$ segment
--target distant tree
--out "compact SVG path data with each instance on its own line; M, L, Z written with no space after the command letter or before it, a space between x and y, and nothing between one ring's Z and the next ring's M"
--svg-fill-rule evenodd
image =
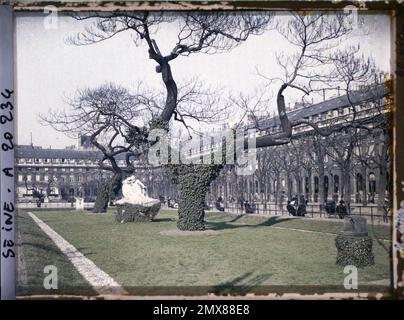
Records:
M374 172L377 184L375 180L375 190L373 190L378 196L377 200L378 214L383 215L386 208L386 197L388 201L390 201L391 191L388 186L391 185L390 180L391 179L389 163L390 164L389 148L392 146L389 142L389 135L387 124L385 120L389 118L389 114L386 114L386 118L384 115L380 117L381 121L379 128L376 127L370 132L364 130L358 133L358 137L357 144L355 145L353 154L354 158L363 169L363 174L366 174L366 169ZM365 189L365 197L366 195L366 187Z
M264 189L268 182L270 178L270 174L272 169L271 156L267 149L262 149L257 151L257 168L254 174L258 182L259 188L258 193L259 191L260 199L261 203L264 203L264 208L266 209L268 198L268 190Z
M93 212L105 212L107 207L110 196L116 195L120 188L124 174L132 172L129 153L138 141L127 142L129 130L141 130L135 121L147 121L150 117L148 110L154 108L152 95L143 91L138 86L136 94L131 94L127 89L110 83L93 89L85 88L77 91L76 95L67 101L70 107L68 110L51 110L45 115L40 115L43 124L52 126L56 130L64 133L72 138L76 138L81 135L88 135L92 144L103 156L98 162L101 169L111 171L114 175L112 180L102 187L105 192L99 193ZM117 158L118 155L126 155L126 167L118 166Z
M290 156L290 166L289 170L293 175L295 179L297 185L298 201L300 204L300 195L305 194L306 199L310 198L311 190L311 180L313 167L313 163L312 159L310 155L312 144L303 137L299 137L292 140L290 144L285 148ZM306 192L306 178L309 180L308 186L309 190ZM309 175L306 177L305 174Z
M325 200L325 192L324 188L325 168L326 168L325 161L327 155L326 150L328 147L326 138L317 133L315 133L311 136L312 140L312 148L310 153L309 151L309 156L311 160L314 164L315 169L318 175L318 201L320 204L320 211L323 208Z
M45 198L45 194L40 190L38 190L38 188L34 183L32 186L28 186L28 182L27 176L24 176L23 178L25 185L27 193L28 195L31 190L31 192L32 197L35 199L37 206L37 207L41 207L42 203L43 203Z

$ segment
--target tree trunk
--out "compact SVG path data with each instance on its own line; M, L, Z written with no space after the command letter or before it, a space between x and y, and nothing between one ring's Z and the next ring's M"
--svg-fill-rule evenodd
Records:
M287 175L287 195L288 199L291 199L292 197L292 191L293 193L292 186L292 182L289 172Z
M275 192L275 205L278 205L280 201L280 193L281 181L279 171L276 176L276 186L274 186Z
M325 177L324 166L320 164L318 174L319 172L318 190L319 194L318 195L318 201L320 206L320 210L321 212L324 208L324 204L326 199L324 199L324 175Z
M96 199L93 210L91 210L95 213L105 213L107 210L109 199L109 190L110 192L109 182L105 182L98 190Z
M201 231L205 230L204 211L204 206L206 194L212 181L216 178L219 173L221 168L220 166L194 165L179 165L180 169L178 172L178 185L179 193L178 212L177 229L184 231Z
M377 206L378 214L383 215L387 212L385 206L385 200L386 190L389 183L387 175L388 173L388 164L386 156L388 153L388 136L384 134L383 138L383 142L380 161L379 168L379 174L378 185L376 186L377 190L378 197ZM388 188L388 195L391 199L391 190L392 189Z
M197 173L189 173L179 177L179 193L178 214L177 229L185 231L200 231L205 230L204 209L205 196L209 186L201 182Z
M264 186L264 178L261 178L259 181L259 196L261 204L263 204L265 200L264 199L265 194L264 191L265 193Z
M377 209L378 215L383 216L385 213L385 207L384 209L385 203L385 197L387 182L387 168L382 168L382 166L379 170L379 176L377 188L378 199L377 204Z
M95 203L93 210L94 213L106 213L110 199L118 196L122 187L123 175L122 173L117 173L108 181L103 184L98 191Z
M161 72L163 81L166 87L166 99L164 108L161 114L160 118L163 122L163 127L169 122L175 110L177 103L177 99L178 91L176 83L173 78L171 68L168 62L163 60L159 62L160 64L160 68L157 68L157 72Z
M362 204L363 206L367 206L368 199L366 198L368 197L367 190L369 183L369 178L366 171L366 167L364 165L361 171L362 176L364 181L363 190L363 195Z
M352 187L350 179L350 172L349 168L342 168L342 175L341 173L342 181L342 187L343 185L342 193L342 197L346 205L347 209L347 213L350 214L351 212L351 206L350 208L351 201Z
M265 186L264 188L265 192L264 199L264 208L266 211L267 207L267 204L269 201L268 197L271 191L271 181L269 177L264 185Z
M111 178L110 185L110 190L111 190L110 194L110 198L116 198L121 195L122 186L122 182L124 178L124 176L122 172L116 174Z
M296 188L297 192L298 204L301 204L301 198L300 200L302 193L303 195L302 188L302 179L300 174L298 172L295 176L296 182Z
M346 192L346 202L347 210L348 214L351 214L351 205L350 207L351 202L352 186L350 178L350 177L349 173L347 176L346 187L347 185Z
M312 202L313 201L312 192L312 173L310 169L308 172L308 191L307 198L308 202Z

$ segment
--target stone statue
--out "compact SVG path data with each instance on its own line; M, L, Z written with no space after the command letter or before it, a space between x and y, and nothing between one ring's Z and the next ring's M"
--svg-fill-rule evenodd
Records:
M133 176L131 176L122 181L122 190L123 198L115 202L117 206L118 212L116 216L116 220L122 223L127 222L133 222L152 221L157 214L161 206L160 200L151 198L147 196L147 188L140 180Z
M123 198L115 202L117 205L130 204L134 205L151 206L155 204L161 202L157 199L149 198L147 195L147 189L145 185L138 179L133 176L131 176L126 179L123 182L122 188Z
M75 197L76 200L75 205L76 210L82 210L86 209L84 207L84 199L80 197Z

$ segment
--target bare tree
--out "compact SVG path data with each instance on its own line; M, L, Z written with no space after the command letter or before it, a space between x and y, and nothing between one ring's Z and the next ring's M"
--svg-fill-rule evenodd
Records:
M258 71L259 75L263 77L271 86L280 82L276 100L281 130L277 133L272 132L257 138L257 147L263 147L286 144L290 143L296 129L309 126L316 133L313 143L315 158L312 157L317 166L320 180L320 204L324 201L323 181L324 177L324 159L326 152L324 137L335 135L340 132L363 129L372 130L374 122L380 117L380 113L375 113L370 117L363 117L358 110L362 107L363 103L380 99L380 88L375 88L374 83L379 81L379 74L372 59L367 59L360 55L360 48L353 46L341 51L338 46L351 33L351 29L344 16L339 14L331 15L324 13L301 15L296 13L291 16L289 23L278 27L278 29L288 42L296 48L295 52L284 53L277 56L277 62L283 71L284 77L270 78ZM285 93L291 90L301 93L303 103L307 103L306 97L313 94L339 93L344 92L344 103L350 110L347 116L334 118L334 120L322 121L306 118L289 118L285 100ZM268 128L264 126L254 125L261 131L267 132ZM352 149L345 156L347 162L352 156ZM349 186L345 185L345 192L350 194ZM338 147L346 149L345 144Z
M271 155L268 159L270 163L270 167L269 172L272 181L274 194L275 202L276 205L281 204L281 190L282 192L281 174L283 169L284 159L285 154L281 152L280 153L276 152L273 152L270 147L269 149L265 149L267 153Z
M149 129L161 128L167 131L169 122L172 117L188 126L178 109L178 87L171 70L170 62L180 57L199 52L206 53L214 53L230 50L253 34L261 34L268 26L271 21L270 15L244 13L240 14L217 12L201 13L189 12L180 14L178 19L168 13L126 12L118 12L111 14L92 14L76 17L78 20L96 19L94 24L71 40L75 45L86 45L106 40L119 33L127 31L132 32L136 44L145 43L151 60L157 62L156 72L161 75L165 88L165 100L161 112L150 122ZM288 144L293 136L293 129L302 126L309 126L322 136L328 136L337 131L341 131L352 127L356 128L364 124L355 117L338 123L322 125L308 119L289 119L286 108L285 96L290 89L299 92L305 97L313 93L335 90L348 79L347 93L353 90L352 83L366 82L375 71L370 60L361 63L357 55L358 49L352 48L343 51L338 51L337 45L350 34L351 28L346 23L345 15L314 12L310 14L292 14L286 26L279 26L278 29L288 42L296 47L295 52L278 56L278 63L284 71L284 78L271 78L265 77L271 85L278 83L276 103L280 126L277 132L264 132L266 128L259 128L264 133L256 139L256 148ZM203 204L207 187L220 171L220 166L214 166L206 172L196 165L185 165L174 168L174 172L178 175L180 198L178 227L182 230L203 230ZM180 25L176 43L168 53L162 53L154 36L161 26L175 21ZM137 141L143 141L143 134L134 129L130 138L136 140L137 134L142 138ZM200 184L197 195L186 188L192 188L193 182ZM347 95L349 104L355 109L356 102ZM247 138L243 148L248 148Z
M125 88L109 83L100 86L94 89L87 88L78 90L74 97L68 99L69 108L61 110L50 110L48 114L40 116L42 123L51 126L55 129L73 138L83 135L89 136L91 142L102 155L98 162L100 168L114 173L111 181L107 181L99 190L95 205L94 212L105 212L110 198L117 197L121 188L123 178L127 175L133 173L135 169L131 160L143 156L149 145L148 136L151 124L162 110L161 94L145 89L141 83L135 88L135 93L131 93ZM203 83L195 79L181 86L179 92L178 110L176 112L189 130L190 126L183 121L189 117L200 122L213 122L221 119L225 115L226 105L221 108L216 107L220 102L220 98L214 90L209 88L205 89ZM124 165L118 163L117 157L125 158Z
M261 34L269 25L272 17L268 14L261 14L213 12L206 13L202 12L188 12L173 14L166 12L117 12L104 14L92 13L85 16L75 16L79 20L97 19L91 26L87 26L85 31L70 39L70 42L76 45L89 45L109 39L122 32L128 31L132 34L134 42L138 46L145 43L148 49L149 58L157 63L155 71L161 75L166 91L165 104L158 118L154 119L153 128L162 128L168 130L168 124L172 116L177 112L178 94L178 87L172 73L170 63L181 56L187 56L198 52L211 54L230 50L237 46L251 35ZM166 54L161 51L154 36L164 23L179 23L177 38L170 51Z
M312 148L310 153L309 151L309 156L311 160L314 164L315 169L318 175L318 201L320 204L320 211L323 208L325 200L324 180L325 174L325 160L326 156L327 140L322 136L315 132L312 137Z
M271 154L265 149L260 149L257 154L257 170L253 173L258 182L259 188L260 202L264 204L264 209L268 208L267 207L268 195L268 190L264 190L270 177L270 173L272 168L272 164L270 160Z
M343 135L335 133L327 139L327 148L325 149L327 154L336 164L339 168L341 172L341 184L342 198L346 204L348 214L352 213L351 212L351 198L352 190L351 177L355 167L355 163L353 157L354 148L357 142L357 129L350 129L346 129Z
M315 168L315 164L313 160L312 155L313 142L311 137L305 136L296 139L296 143L300 146L301 154L301 164L304 174L305 172L304 179L304 192L308 201L311 202L313 201L313 194L312 181L313 175Z
M43 194L42 190L37 190L39 189L37 185L33 183L31 186L28 186L28 180L26 174L23 178L23 182L24 181L27 194L28 195L30 191L33 198L37 200L36 201L37 207L41 207L41 205L44 201L44 200L47 195L47 193Z
M157 128L168 131L170 119L174 116L174 120L182 122L187 129L189 129L185 119L198 117L195 111L186 113L180 111L177 84L172 73L170 62L181 56L188 56L194 53L212 53L228 51L247 39L250 35L262 33L267 27L272 17L267 14L241 14L217 12L204 13L196 12L185 12L174 16L170 13L130 12L117 12L105 14L91 13L85 16L75 16L76 19L81 20L96 19L91 26L86 27L85 31L70 39L71 43L78 45L85 45L92 44L109 39L122 32L128 31L132 33L135 45L146 43L150 59L156 62L156 72L160 74L165 87L165 101L162 109L158 116L153 118L149 126L150 130ZM173 45L169 53L162 53L154 36L163 24L178 23L177 41ZM130 141L142 141L144 134L135 129L130 132ZM181 226L180 222L180 229L191 228L195 229L204 228L197 223ZM179 216L182 217L182 207L180 203ZM135 138L139 133L141 138ZM185 216L189 213L185 212Z
M375 78L377 71L374 65L374 61L360 56L360 48L352 46L344 50L338 49L338 45L349 36L352 30L343 14L331 14L323 12L303 15L296 13L292 14L286 26L279 26L278 29L288 42L295 47L297 51L286 54L277 54L277 63L283 71L283 78L278 77L270 78L258 71L259 75L263 77L271 86L279 84L276 100L277 110L280 122L280 133L265 135L257 139L257 147L262 147L289 143L293 133L293 128L301 126L308 126L312 128L322 136L329 136L334 132L349 127L359 127L363 125L356 117L356 106L358 101L352 98L351 94L356 91L362 85L369 85ZM303 102L308 102L304 99L310 95L345 91L347 102L352 108L352 117L342 122L324 126L318 125L315 121L307 119L289 119L285 101L285 95L288 89L301 93ZM266 129L261 127L262 132Z
M258 72L270 85L279 84L276 97L277 114L279 118L279 130L274 132L265 126L265 121L254 112L262 107L264 98L256 100L241 95L236 101L237 105L247 111L245 114L250 116L252 125L248 126L259 130L260 134L256 140L256 147L260 148L290 144L295 131L309 127L321 137L328 137L337 133L366 128L374 119L359 117L358 109L365 100L380 99L379 93L372 95L372 84L378 75L372 59L366 59L360 55L360 48L352 46L344 50L338 49L338 45L351 34L351 28L343 14L316 13L303 15L295 13L291 17L286 26L279 26L278 29L288 42L296 48L295 52L278 55L277 61L284 74L283 78L270 78ZM285 95L291 90L301 93L303 102L308 95L322 93L324 97L326 92L330 94L342 91L345 93L345 105L351 109L347 117L338 117L333 120L320 121L306 118L290 118L286 109ZM285 168L288 175L288 182L292 173L298 184L298 191L302 190L301 167L301 158L297 156L294 160L289 157L283 164L288 164L291 168L293 160L297 163L295 173ZM320 183L320 202L323 203L324 192L322 183L324 179L324 162L319 167ZM318 149L320 159L325 157L325 149ZM350 194L349 186L345 185L345 193ZM247 138L244 145L245 150L249 148ZM352 151L350 151L347 160L351 158ZM307 156L307 165L310 165L310 160ZM317 147L322 145L319 139ZM239 127L243 124L240 120Z
M386 206L386 191L390 191L388 195L391 195L391 190L386 190L389 185L389 154L388 150L389 146L387 127L383 130L375 130L370 133L366 131L359 134L357 145L355 146L353 155L358 163L365 169L374 170L375 175L378 177L374 192L378 195L377 203L378 213L381 216L385 214Z
M88 88L79 90L73 98L68 99L69 109L49 111L47 115L39 115L43 125L50 125L56 130L62 132L71 137L76 138L82 135L89 136L91 143L101 152L102 156L98 162L101 169L111 171L113 175L112 183L108 183L103 186L104 193L100 192L94 208L94 212L105 212L107 207L110 196L115 196L119 191L124 174L132 172L129 153L134 154L133 148L140 148L139 141L132 140L129 144L128 133L133 130L142 131L142 125L139 121L147 122L150 117L149 110L155 108L151 93L142 91L138 86L136 94L132 94L125 88L111 84L106 84L93 89ZM126 167L120 166L117 159L118 155L126 155Z
M299 195L305 194L307 200L309 199L311 194L311 182L310 184L313 168L313 163L312 158L310 155L312 145L311 141L307 141L304 137L297 137L296 139L292 139L291 143L287 147L286 149L291 159L291 166L289 170L293 173L297 186L297 191ZM309 180L307 193L306 191L306 177ZM298 203L300 203L301 198L298 196Z

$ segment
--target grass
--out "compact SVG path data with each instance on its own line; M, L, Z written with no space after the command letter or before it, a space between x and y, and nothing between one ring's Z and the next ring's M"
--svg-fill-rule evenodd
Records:
M94 295L95 293L89 283L80 275L67 258L52 241L33 221L25 212L19 212L18 217L18 233L17 238L18 252L17 295L47 295L51 294L64 295ZM44 279L48 274L43 272L46 265L53 265L57 267L58 285L58 289L45 289L44 284Z
M96 215L84 212L68 211L33 211L36 215L72 244L131 293L136 294L205 294L209 292L220 294L242 294L250 292L262 293L273 292L300 292L304 293L344 291L343 285L344 277L343 268L335 264L336 252L334 241L336 232L342 230L342 224L338 222L303 219L286 219L278 217L268 217L237 216L226 214L207 214L207 228L220 230L220 235L204 236L171 236L161 235L160 231L176 229L176 211L161 211L154 222L121 224L114 221L114 214ZM358 269L359 291L388 291L390 274L389 254L378 241L374 241L375 266ZM48 239L33 238L28 242L45 241L52 250L48 251L33 245L22 244L27 267L34 268L39 275L44 265L43 260L50 261L56 258L63 262L63 277L74 279L69 285L83 285L83 280L69 268L61 256L55 252ZM20 210L19 216L23 241L27 243L36 227L26 214ZM390 230L388 226L379 225L369 229L371 237L390 239ZM42 259L34 259L37 251L42 253ZM381 241L385 246L390 247L389 241ZM30 281L39 283L38 279L31 277ZM317 231L319 233L303 232L299 230Z

